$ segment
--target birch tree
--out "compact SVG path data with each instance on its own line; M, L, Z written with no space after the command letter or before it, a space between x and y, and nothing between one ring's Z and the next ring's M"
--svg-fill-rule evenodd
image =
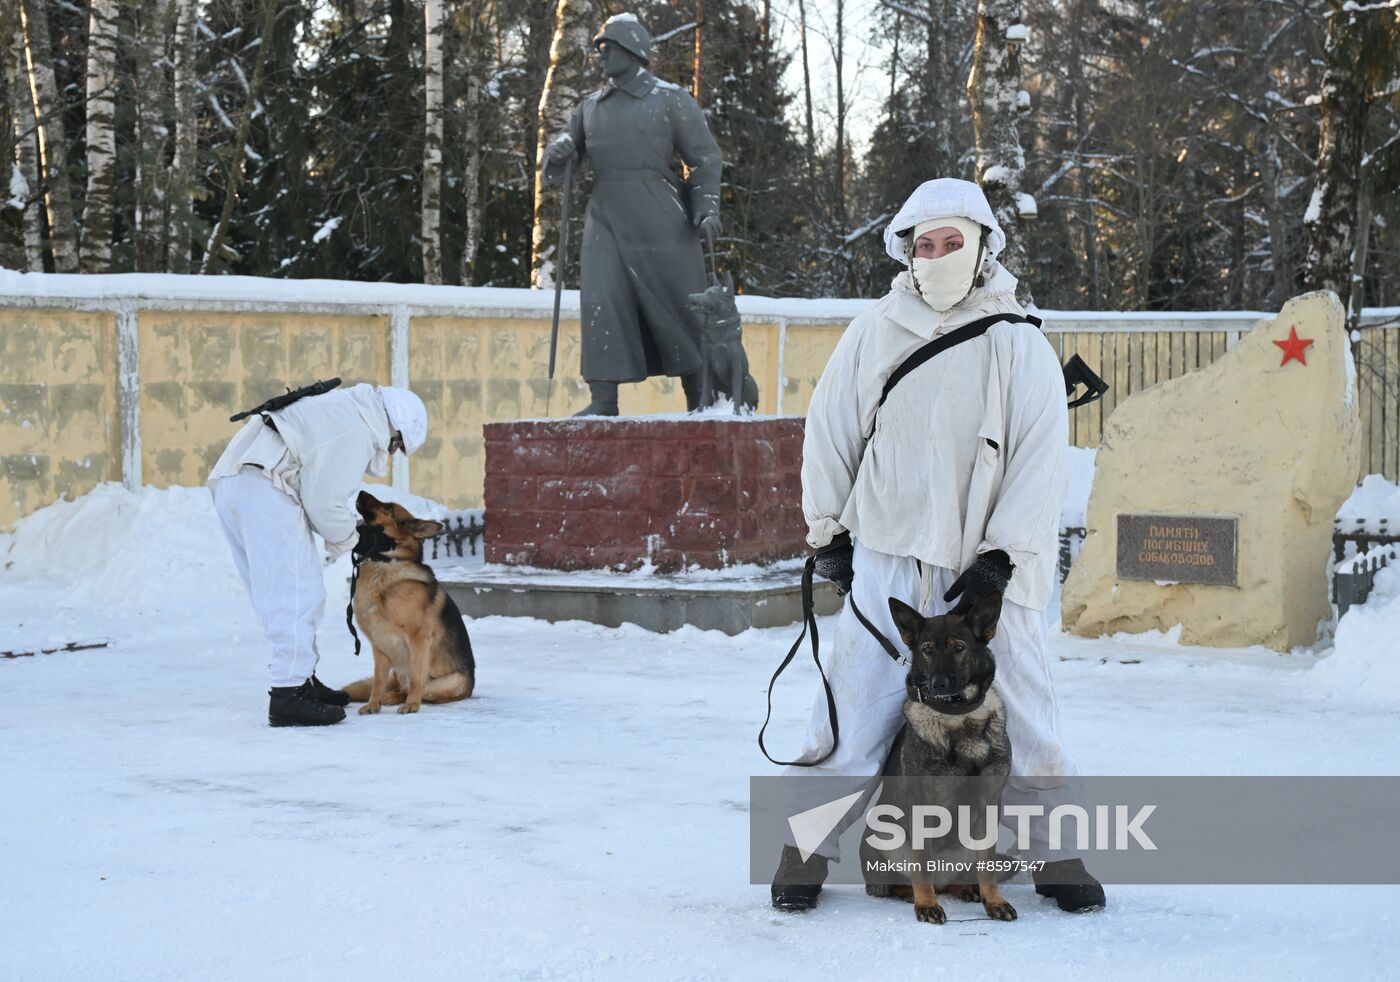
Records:
M589 45L600 20L593 0L559 0L556 9L555 28L551 45L549 66L539 105L536 161L542 161L546 146L553 138L566 130L571 113L582 97L587 75ZM555 275L563 275L562 265L566 257L556 256L560 235L559 217L562 205L562 188L549 188L543 180L537 178L535 187L531 257L531 286L540 289L553 288Z
M441 227L441 209L444 118L443 97L443 35L444 21L442 0L424 0L424 111L425 133L423 146L421 220L423 282L440 285L443 281Z
M1019 138L1017 119L1018 94L1021 90L1019 52L1027 32L1021 21L1020 0L979 0L972 70L968 80L968 96L972 109L977 165L977 178L1008 241L1000 260L1019 281L1017 296L1024 304L1031 301L1030 269L1021 216L1035 213L1034 200L1022 190L1025 161Z
M69 185L66 138L64 134L54 70L46 5L38 0L19 0L25 39L25 64L37 126L42 173L42 185L48 220L49 236L55 271L65 273L78 272L77 230Z
M166 165L168 130L165 119L170 108L170 98L164 70L171 12L169 0L141 0L131 6L135 21L132 33L131 60L135 67L135 82L132 95L135 102L134 192L133 215L135 268L145 272L165 269L165 248L170 226L166 215L165 194L169 176Z
M117 56L116 0L90 0L86 82L86 133L87 179L80 248L80 267L83 273L107 272L111 265L116 169L115 103L115 71Z
M482 157L480 120L481 114L480 82L474 60L466 81L464 141L468 150L463 180L464 185L465 229L459 283L468 286L473 285L476 259L482 233L481 226L480 174Z
M20 210L26 269L41 273L44 268L43 240L39 190L40 186L36 123L28 83L23 25L17 9L4 21L6 62L9 71L8 92L16 158L8 169L7 200L10 206Z
M196 81L195 70L197 0L175 0L175 24L173 41L174 111L175 128L174 149L168 189L170 212L167 261L169 270L181 274L190 270L194 195L193 176L197 145L198 122L195 110Z
M799 20L799 35L803 82L805 154L807 168L808 188L814 188L816 180L816 167L815 163L816 147L808 40L808 30L806 12L806 0L798 0Z

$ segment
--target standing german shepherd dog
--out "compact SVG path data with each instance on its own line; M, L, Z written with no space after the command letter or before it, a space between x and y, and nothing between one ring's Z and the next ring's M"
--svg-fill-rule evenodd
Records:
M973 854L952 830L921 847L916 846L910 820L916 806L943 805L955 820L964 806L972 820L971 834L980 842L986 833L987 805L998 805L1012 762L1003 704L992 686L996 666L987 644L995 634L1001 608L1001 594L990 593L975 602L965 615L950 614L928 618L893 597L888 602L901 638L913 655L906 683L905 724L896 738L883 771L886 780L880 802L899 807L905 844L899 849L877 850L866 835L861 844L861 860L870 896L911 899L919 922L943 924L947 917L935 894L940 891L970 902L981 901L988 915L996 920L1014 921L1017 912L1001 895L996 876L985 868L976 871L974 884L968 868L953 872L953 864L993 859L995 842ZM903 862L887 869L910 870L909 883L892 884L880 864Z
M357 499L357 510L366 524L378 526L392 546L364 558L357 568L354 602L354 618L372 644L374 676L348 685L344 689L352 701L365 702L360 714L378 713L382 705L400 705L399 713L416 713L423 702L444 703L470 698L474 688L474 659L470 640L458 608L422 560L423 540L441 532L444 526L438 522L415 519L402 505L383 503L362 490Z

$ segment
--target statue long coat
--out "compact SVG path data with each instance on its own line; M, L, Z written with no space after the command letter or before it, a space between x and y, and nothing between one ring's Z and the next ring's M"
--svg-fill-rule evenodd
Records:
M595 178L585 217L582 248L582 376L587 381L634 382L653 375L684 375L700 370L700 318L687 307L687 295L704 291L707 277L694 217L718 213L722 158L697 102L681 88L644 70L620 86L611 83L588 97L575 109L568 126L579 161L587 157ZM545 177L551 184L562 180L563 166L545 168ZM676 156L690 169L686 181L674 169Z

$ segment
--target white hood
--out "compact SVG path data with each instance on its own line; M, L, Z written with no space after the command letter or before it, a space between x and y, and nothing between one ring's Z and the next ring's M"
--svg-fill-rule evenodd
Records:
M972 182L949 178L940 178L923 183L912 193L886 228L884 238L887 254L897 261L907 266L909 262L905 235L921 222L952 217L963 217L976 222L989 229L985 262L991 262L1005 247L1006 239L981 188Z

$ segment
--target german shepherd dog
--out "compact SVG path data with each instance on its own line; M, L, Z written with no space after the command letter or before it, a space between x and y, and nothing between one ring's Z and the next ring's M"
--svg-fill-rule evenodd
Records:
M441 532L444 526L438 522L415 519L402 505L385 503L362 491L357 498L357 510L366 524L379 526L393 546L377 555L366 557L357 568L353 615L373 648L374 676L348 685L344 689L352 701L365 702L360 714L378 714L382 705L399 705L399 713L417 713L423 703L445 703L470 698L474 688L474 659L470 640L458 608L422 560L423 540Z
M966 901L981 902L991 919L1016 920L1016 910L1001 895L996 875L984 868L972 875L967 865L994 857L995 829L990 846L975 853L961 844L954 830L921 846L912 839L911 819L916 805L942 805L956 821L962 807L968 807L973 826L968 830L979 842L986 833L987 805L999 805L1012 760L1002 701L992 687L996 667L987 643L994 637L1001 609L1001 594L991 593L978 600L964 615L950 614L927 618L894 597L888 603L902 640L912 653L911 669L906 679L905 724L897 736L883 770L886 780L880 802L899 807L905 844L897 850L876 850L867 835L862 841L861 858L869 895L912 900L918 922L943 924L947 917L935 894L940 891ZM909 883L892 884L878 864L901 860L905 865L892 867L909 871Z

